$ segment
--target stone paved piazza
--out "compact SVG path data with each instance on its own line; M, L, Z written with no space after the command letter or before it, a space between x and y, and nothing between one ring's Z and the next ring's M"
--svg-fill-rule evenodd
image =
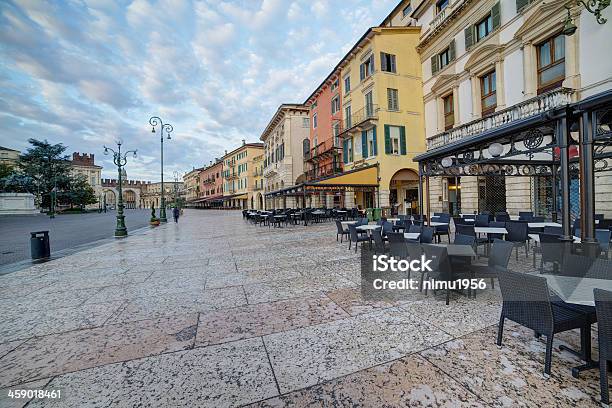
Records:
M501 303L498 291L487 289L474 300L455 294L447 307L443 298L415 293L413 300L395 304L361 301L359 256L335 240L335 226L330 223L274 229L252 225L235 212L186 210L178 225L170 223L150 231L0 277L1 318L0 323L0 406L107 407L157 406L162 407L317 406L598 406L599 392L598 373L590 370L574 380L569 368L580 363L574 356L558 350L561 343L579 346L579 334L572 332L556 336L551 378L543 377L544 341L535 339L532 332L506 322L503 348L496 347L495 338ZM42 389L61 389L62 400L8 400L7 389ZM529 269L532 258L518 265L512 255L511 269Z

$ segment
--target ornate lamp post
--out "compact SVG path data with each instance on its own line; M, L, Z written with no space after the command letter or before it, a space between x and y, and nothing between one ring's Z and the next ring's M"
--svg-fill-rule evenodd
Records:
M122 153L121 148L122 143L119 141L117 142L118 150L116 151L111 148L104 146L104 154L107 155L112 151L114 164L118 167L118 196L115 237L124 237L128 235L126 226L125 225L125 219L123 211L122 186L122 179L124 172L123 167L127 162L127 156L129 153L133 153L133 157L136 158L137 151L135 150Z
M149 122L152 127L152 133L156 133L155 126L159 126L160 130L161 152L161 190L160 213L160 222L167 222L166 213L166 206L164 194L163 159L163 154L164 132L165 132L169 141L171 138L170 134L173 130L173 126L167 123L163 123L162 119L156 116L150 118Z

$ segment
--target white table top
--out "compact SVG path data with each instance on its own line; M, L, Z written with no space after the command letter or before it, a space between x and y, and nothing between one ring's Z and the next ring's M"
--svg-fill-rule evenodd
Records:
M431 220L428 224L430 225L428 226L434 226L432 227L439 226L444 226L449 225L448 223L436 222L431 222Z
M286 218L286 215L276 215L273 217L278 218Z
M356 221L341 221L341 224L344 226L356 223Z
M406 239L410 239L415 240L419 238L420 237L420 233L404 233L404 238Z
M370 230L370 231L382 228L382 226L376 225L362 225L356 227L357 230L361 230L366 231Z
M396 222L400 220L399 218L387 218L387 221L390 222Z
M612 291L612 280L575 277L542 274L541 276L546 278L549 288L559 296L563 300L568 303L592 306L594 306L594 298L593 289L597 288Z
M540 242L540 238L539 234L528 234L531 239L535 242L539 243ZM574 241L572 242L577 243L581 243L581 238L576 236L573 236Z
M326 213L323 211L315 211L313 212L312 213L312 214L317 215L323 215Z
M343 210L335 210L336 213L341 213L343 214L348 212L344 210Z
M475 222L475 219L473 218L463 218L464 221L469 222Z
M489 227L474 227L474 228L475 233L492 234L506 234L508 233L506 229L507 228Z
M434 246L443 247L447 248L447 253L449 256L470 257L476 257L476 253L474 252L473 247L469 245L455 244L430 244Z
M528 225L529 228L543 228L549 226L558 227L562 227L562 225L558 223L550 222L529 222Z

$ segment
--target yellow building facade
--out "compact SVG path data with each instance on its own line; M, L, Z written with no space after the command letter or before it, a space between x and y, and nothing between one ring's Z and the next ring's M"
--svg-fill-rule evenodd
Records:
M264 179L263 175L264 169L264 155L263 153L253 158L253 164L254 168L253 173L253 193L250 204L249 208L259 210L265 209L265 201L263 196L264 188Z
M400 214L418 212L418 165L412 161L414 156L426 150L424 130L423 97L420 59L415 47L419 44L420 27L376 27L368 30L340 64L343 87L343 120L341 133L343 153L344 173L360 172L372 179L370 167L376 167L376 188L369 191L365 188L346 193L346 205L364 208L380 207L390 209ZM372 180L364 180L364 184L373 185Z
M228 153L222 158L223 162L223 198L224 206L229 208L252 209L255 202L254 194L255 176L255 170L254 159L263 154L263 144L259 143L245 143L244 140L241 146Z

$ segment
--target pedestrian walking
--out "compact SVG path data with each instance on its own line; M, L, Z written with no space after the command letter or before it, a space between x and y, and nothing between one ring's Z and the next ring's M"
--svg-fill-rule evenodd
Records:
M173 209L173 214L174 222L177 223L178 223L179 215L180 217L180 212L179 208L175 207Z

